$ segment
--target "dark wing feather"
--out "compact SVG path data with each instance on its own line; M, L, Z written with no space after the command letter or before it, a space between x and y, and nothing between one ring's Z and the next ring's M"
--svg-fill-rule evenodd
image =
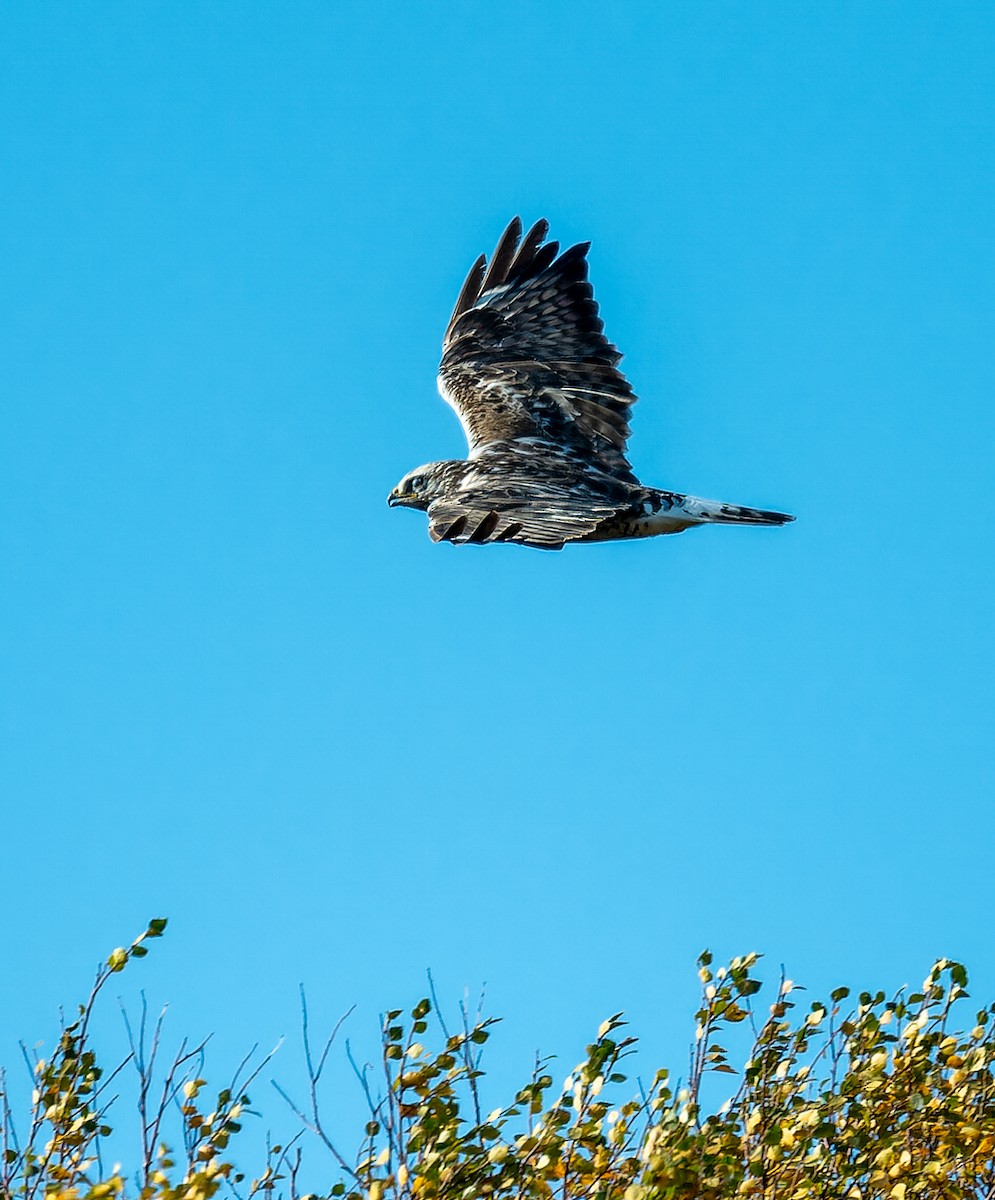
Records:
M531 498L527 500L489 502L489 496L448 497L434 501L428 509L430 538L435 541L445 540L460 544L484 544L492 542L512 542L545 549L560 549L567 542L580 540L592 534L601 524L617 515L617 507L610 505L573 509L554 499Z
M631 487L605 474L598 468L577 463L575 455L529 443L521 447L489 451L470 461L458 487L428 505L430 536L435 540L481 543L495 541L510 541L546 548L558 548L566 542L587 539L603 524L617 518L619 511L630 503Z
M488 264L478 258L464 284L445 335L438 383L443 397L454 407L466 432L471 459L490 444L532 438L589 461L596 469L634 482L625 454L629 434L628 411L636 396L617 366L622 356L606 338L588 277L587 243L576 245L558 256L558 243L544 243L549 226L541 220L522 238L522 224L516 217L502 236Z

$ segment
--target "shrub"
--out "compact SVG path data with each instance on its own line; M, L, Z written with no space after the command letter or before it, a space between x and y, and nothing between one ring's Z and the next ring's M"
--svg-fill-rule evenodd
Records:
M369 1068L356 1068L369 1111L358 1154L347 1157L325 1127L320 1107L321 1077L337 1031L314 1053L304 1005L304 1047L310 1087L306 1106L287 1098L301 1127L288 1146L270 1146L264 1165L253 1180L235 1166L230 1144L250 1099L245 1091L267 1059L243 1082L221 1090L207 1110L200 1050L184 1046L167 1067L157 1066L161 1021L147 1035L145 1013L127 1059L105 1078L90 1044L90 1017L107 981L164 932L165 920L155 920L130 947L115 950L99 971L91 993L48 1057L32 1063L35 1091L20 1142L4 1075L0 1072L1 1197L85 1199L132 1195L148 1200L207 1200L222 1190L246 1199L261 1194L298 1199L303 1136L324 1145L331 1179L325 1194L350 1200L590 1197L594 1200L719 1200L731 1197L794 1198L995 1198L994 1006L977 1012L966 1032L955 1021L967 1002L967 971L958 962L937 961L918 991L862 993L854 1001L845 987L802 1010L792 981L780 979L771 1003L760 1006L755 953L715 969L707 952L699 960L702 995L687 1079L676 1083L664 1069L633 1094L624 1066L635 1045L619 1013L604 1021L582 1060L558 1087L547 1060L538 1060L530 1078L507 1105L483 1114L481 1055L495 1022L464 1016L459 1029L450 1030L433 999L423 998L407 1013L392 1009L383 1020L379 1077L387 1082L375 1092ZM100 1147L107 1135L107 1086L129 1062L134 1066L141 1149L130 1169L103 1170ZM705 1103L711 1077L735 1078L735 1093L719 1105ZM174 1155L164 1143L164 1118L176 1106L182 1149ZM730 1037L744 1043L744 1067L737 1074L722 1043Z

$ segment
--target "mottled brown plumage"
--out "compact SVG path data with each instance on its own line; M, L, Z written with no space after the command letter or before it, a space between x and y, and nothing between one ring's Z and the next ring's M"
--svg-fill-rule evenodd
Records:
M626 378L616 368L621 353L606 339L587 275L587 244L576 245L557 258L558 243L542 244L548 228L544 220L533 226L515 253L522 226L517 218L507 228L483 276L481 259L471 270L445 335L439 375L440 391L459 414L467 433L471 456L485 444L532 437L580 453L598 467L636 482L624 457L629 432L628 409L636 398Z
M428 510L431 538L459 543L511 542L544 548L559 548L567 542L639 537L674 532L702 523L784 524L791 516L721 504L641 486L626 459L630 407L637 399L618 365L622 355L605 337L587 273L587 242L559 254L558 242L544 242L549 225L539 220L523 238L521 222L516 217L502 236L489 262L483 255L473 265L460 292L444 337L439 390L460 417L470 447L467 460L431 463L408 474L391 494L389 503Z

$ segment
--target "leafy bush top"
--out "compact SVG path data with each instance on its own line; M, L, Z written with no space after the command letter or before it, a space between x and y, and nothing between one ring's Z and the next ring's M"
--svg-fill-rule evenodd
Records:
M229 1147L249 1102L246 1089L268 1060L204 1105L201 1046L183 1046L168 1066L158 1065L161 1020L148 1032L144 1012L128 1058L105 1078L90 1044L89 1019L105 984L166 928L160 918L127 948L116 949L99 972L91 994L50 1055L31 1064L36 1086L23 1137L20 1141L4 1075L0 1072L0 1197L78 1200L134 1195L144 1200L206 1200L223 1190L244 1200L264 1194L298 1200L303 1138L318 1142L328 1156L328 1195L349 1200L436 1200L516 1197L522 1200L725 1200L729 1198L979 1198L995 1199L995 1005L977 1012L965 1031L954 1020L967 1002L967 974L962 964L940 959L916 992L850 994L844 987L802 1009L794 983L782 977L769 1004L760 1004L755 953L715 969L707 951L698 961L702 993L687 1079L676 1083L665 1069L634 1091L623 1067L635 1044L619 1013L604 1021L581 1062L557 1085L548 1060L537 1060L531 1077L505 1106L481 1112L481 1054L495 1022L463 1016L460 1028L450 1031L432 997L384 1015L379 1065L355 1068L370 1111L356 1156L345 1155L321 1118L321 1078L335 1035L314 1054L304 1007L304 1047L310 1087L306 1106L287 1098L302 1127L290 1144L272 1146L254 1179L236 1166ZM131 1169L103 1168L100 1148L107 1135L108 1084L129 1065L134 1068L141 1148ZM708 1076L737 1076L736 1093L716 1108L704 1100ZM182 1149L174 1154L165 1144L166 1117L177 1108ZM750 1043L738 1073L723 1042L730 1037Z

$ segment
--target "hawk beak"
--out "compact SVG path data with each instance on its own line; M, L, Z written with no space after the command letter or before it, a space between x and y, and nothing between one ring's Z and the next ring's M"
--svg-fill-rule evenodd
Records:
M394 507L397 503L397 499L396 492L392 491L389 495L387 499L387 503L389 507Z

